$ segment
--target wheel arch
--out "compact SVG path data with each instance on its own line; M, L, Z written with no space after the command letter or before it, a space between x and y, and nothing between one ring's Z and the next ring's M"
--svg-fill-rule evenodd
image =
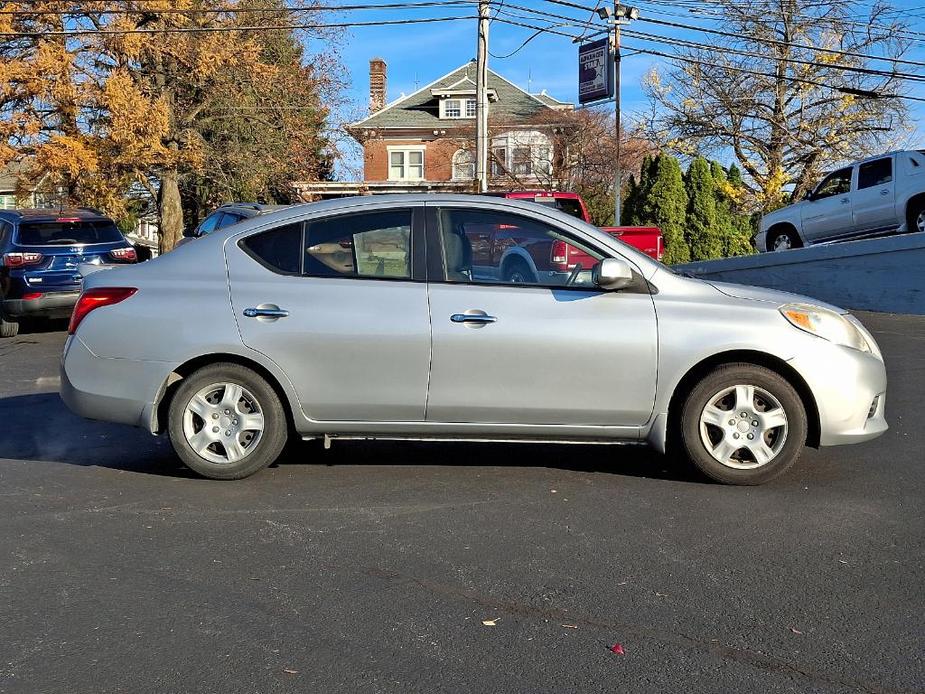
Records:
M907 231L911 232L917 230L913 228L914 222L911 218L911 212L919 205L925 207L925 192L922 192L909 197L905 204L904 212L904 216L907 226Z
M755 350L733 350L716 354L706 358L691 367L678 382L673 390L668 408L667 429L667 441L669 449L679 442L680 416L685 397L699 380L718 367L734 363L745 363L765 367L783 377L797 392L805 408L807 417L807 445L818 449L820 442L820 418L817 403L808 385L799 373L784 360L773 355Z
M766 230L766 245L770 251L771 240L775 234L784 231L789 231L793 233L802 244L803 242L803 238L797 226L791 221L781 221L773 224Z
M173 369L159 391L153 412L151 427L152 432L158 434L166 431L168 413L171 402L182 381L201 368L218 363L232 363L251 369L267 381L280 399L287 417L287 425L291 431L295 429L293 407L293 403L279 378L265 366L254 360L238 354L228 353L213 353L192 358Z

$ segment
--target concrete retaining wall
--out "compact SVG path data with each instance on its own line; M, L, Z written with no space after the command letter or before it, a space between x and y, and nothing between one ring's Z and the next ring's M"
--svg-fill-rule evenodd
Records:
M849 309L925 315L925 233L913 233L881 238L853 241L737 258L697 262L674 266L699 277L788 291L813 297Z

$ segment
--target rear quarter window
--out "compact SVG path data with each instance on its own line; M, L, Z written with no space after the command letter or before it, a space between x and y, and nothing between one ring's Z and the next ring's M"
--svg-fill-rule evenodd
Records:
M303 224L300 222L279 227L247 237L240 242L241 248L250 256L270 270L283 274L298 275L301 271Z

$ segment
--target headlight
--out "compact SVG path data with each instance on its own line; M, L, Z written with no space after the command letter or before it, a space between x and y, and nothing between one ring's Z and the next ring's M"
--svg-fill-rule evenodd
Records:
M833 311L816 306L805 304L796 303L782 306L779 311L791 324L800 329L837 344L849 347L861 351L870 352L871 348L864 336L852 323L843 316Z

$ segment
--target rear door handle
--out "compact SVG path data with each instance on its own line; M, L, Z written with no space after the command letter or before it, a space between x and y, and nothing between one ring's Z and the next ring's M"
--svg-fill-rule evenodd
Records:
M263 306L248 308L243 311L243 316L251 318L266 318L275 319L287 317L289 312L276 306L266 305L261 305Z
M473 312L460 313L454 314L450 316L450 320L455 323L474 324L487 324L497 322L497 317L489 315L483 311L471 310Z

